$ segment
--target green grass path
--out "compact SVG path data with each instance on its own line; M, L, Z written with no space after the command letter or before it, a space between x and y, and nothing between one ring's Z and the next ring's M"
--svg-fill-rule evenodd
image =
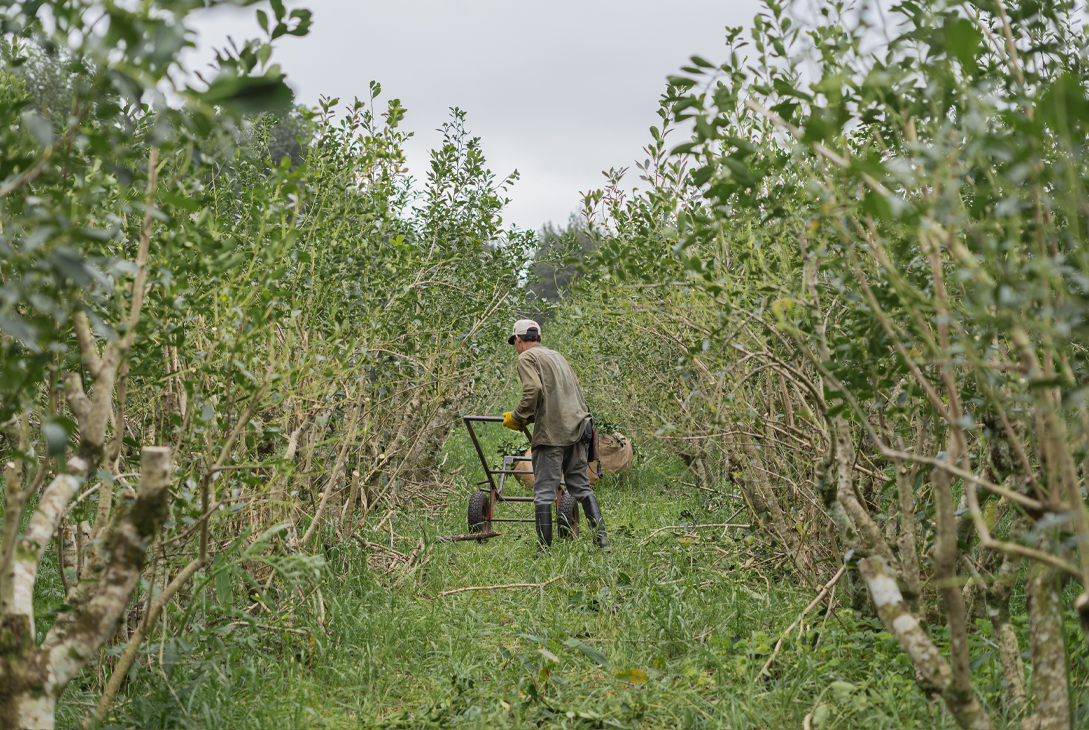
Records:
M412 574L368 564L358 542L327 546L328 572L320 588L307 602L311 612L290 618L291 631L234 626L232 634L210 637L168 674L142 668L111 720L146 727L490 727L733 727L801 727L805 714L814 712L817 727L952 727L941 706L927 702L912 680L911 669L890 636L839 607L836 619L814 610L801 635L788 640L766 679L754 679L780 633L815 596L743 530L699 530L699 539L672 531L649 534L666 524L723 522L741 505L723 490L718 494L682 486L680 468L663 457L640 455L635 470L623 480L607 479L597 489L615 549L610 556L597 551L585 534L578 540L558 540L548 556L536 560L532 524L507 524L503 535L488 542L438 543L436 536L466 532L465 507L471 482L481 477L474 456L460 439L449 448L448 467L467 465L445 511L428 515L408 506L386 521L380 512L369 518L362 537L410 556L424 542ZM1002 680L996 658L975 668L975 683L984 694ZM437 595L452 588L513 583L540 583L554 579L548 586ZM66 710L73 719L82 699L78 690L68 695Z

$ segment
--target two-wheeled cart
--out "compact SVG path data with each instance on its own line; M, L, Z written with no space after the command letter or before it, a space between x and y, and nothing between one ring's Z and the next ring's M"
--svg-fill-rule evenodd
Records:
M504 456L500 469L491 469L474 429L474 423L503 423L503 417L466 415L463 419L482 465L486 478L476 484L479 489L470 496L467 515L469 533L493 533L492 522L534 522L533 517L496 517L497 507L502 504L533 503L534 497L504 496L504 487L507 476L532 474L532 472L519 471L514 468L517 462L531 462L533 458L526 456ZM559 535L565 537L577 537L579 524L579 508L577 502L565 489L562 480L555 498L556 519Z

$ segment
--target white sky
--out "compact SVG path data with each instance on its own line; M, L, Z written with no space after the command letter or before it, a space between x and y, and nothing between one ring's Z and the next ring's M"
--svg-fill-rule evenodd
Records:
M658 122L655 111L667 77L697 53L717 63L725 59L724 27L750 24L760 5L756 0L453 0L311 0L307 2L287 1L288 8L309 7L315 15L309 36L279 38L275 53L301 103L314 106L320 96L339 97L343 103L366 95L370 79L382 83L382 99L400 98L408 113L402 126L416 134L407 149L410 171L422 184L428 168L428 151L442 139L437 131L453 105L466 110L468 127L481 141L490 167L501 179L516 168L522 176L512 189L505 221L534 230L549 220L561 225L580 205L580 192L603 186L602 170L632 165L650 139L648 127ZM211 58L211 48L222 45L228 34L238 40L258 36L254 7L210 10L196 15L201 59Z

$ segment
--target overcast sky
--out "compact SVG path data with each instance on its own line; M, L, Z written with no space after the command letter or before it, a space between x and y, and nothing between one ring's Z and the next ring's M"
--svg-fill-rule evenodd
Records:
M580 205L580 192L603 186L602 170L632 165L650 139L647 129L658 121L655 113L666 79L694 53L719 63L725 59L724 27L749 26L760 5L754 0L425 0L314 0L288 3L288 7L310 7L315 17L309 36L280 38L275 53L301 103L315 106L320 96L339 97L343 102L366 95L370 79L381 82L384 99L399 98L408 110L404 126L416 135L406 150L411 173L422 182L428 167L428 151L442 139L437 131L454 105L466 110L469 129L481 140L490 168L501 178L517 168L521 177L512 190L505 220L524 229L538 229L546 222L563 223ZM239 40L258 36L254 8L210 10L196 16L203 59L229 35Z

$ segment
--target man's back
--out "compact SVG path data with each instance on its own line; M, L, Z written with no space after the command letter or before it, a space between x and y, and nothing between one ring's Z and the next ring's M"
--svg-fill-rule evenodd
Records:
M533 446L542 445L563 446L574 443L580 439L589 414L577 376L561 354L537 344L518 356L519 375L523 385L523 397L513 415L518 421L526 421L533 415L535 422L533 440Z
M561 509L557 500L562 485L579 504L597 544L603 551L610 552L601 510L589 481L587 461L588 445L581 440L589 423L590 415L577 377L563 356L542 346L540 325L534 320L522 319L515 322L508 341L518 353L518 370L523 389L521 401L515 411L503 413L503 426L520 431L531 418L536 422L532 442L532 461L534 476L534 520L538 543L538 557L552 544L552 508Z

